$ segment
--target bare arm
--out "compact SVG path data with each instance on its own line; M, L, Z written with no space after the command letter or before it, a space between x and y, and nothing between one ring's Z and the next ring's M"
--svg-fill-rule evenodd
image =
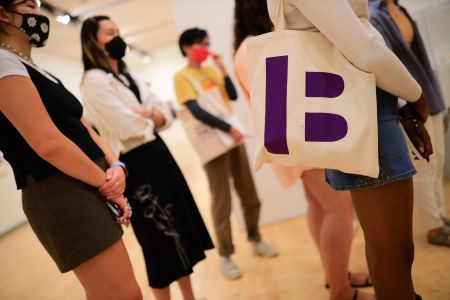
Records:
M116 167L108 168L106 172L106 178L107 182L102 185L99 190L107 199L114 199L122 196L125 190L126 184L126 177L124 171L121 167L117 166ZM83 124L87 129L91 137L102 150L104 152L106 160L109 165L119 161L108 144L97 134L89 124L84 117L81 120Z
M0 100L0 110L20 133L30 146L39 156L64 173L70 176L93 186L98 187L102 186L106 181L104 172L74 143L60 132L51 119L47 112L35 87L29 78L21 76L9 76L0 79L0 89L2 92L2 96Z
M347 0L317 0L313 1L309 0L290 0L290 2L298 8L301 13L337 47L346 58L358 68L366 72L376 74L377 86L384 90L408 101L417 101L421 95L421 88L398 58L387 48L382 40L379 40L375 33L368 30L358 18L350 6Z

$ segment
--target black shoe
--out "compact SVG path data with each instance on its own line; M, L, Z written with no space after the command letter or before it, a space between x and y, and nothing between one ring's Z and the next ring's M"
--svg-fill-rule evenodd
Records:
M420 295L416 294L415 295L415 299L418 300L422 300L422 297Z

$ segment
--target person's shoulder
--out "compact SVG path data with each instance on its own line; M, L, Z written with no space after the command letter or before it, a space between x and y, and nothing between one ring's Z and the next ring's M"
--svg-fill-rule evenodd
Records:
M239 60L246 55L247 49L248 44L250 39L255 36L249 36L245 38L239 46L237 50L236 49L235 58L234 56L235 60Z
M177 81L181 80L186 79L186 76L189 76L188 68L185 67L177 71L174 75L174 80Z
M212 65L209 65L202 68L203 72L212 77L216 78L220 78L221 73L220 72L218 68Z
M96 69L92 69L85 71L83 76L86 78L92 79L99 78L106 78L110 76L110 73L107 72L101 69L95 68Z
M29 77L28 72L25 66L17 56L3 49L0 49L0 74L2 74L2 77L9 75L18 75L25 76Z
M82 79L81 85L83 86L87 84L90 85L88 84L110 83L112 77L113 79L114 77L112 74L105 71L101 69L91 69L84 72Z
M1 59L16 60L18 62L20 62L19 58L15 55L9 51L8 51L4 49L0 48L0 57Z
M206 65L208 66L205 66L201 69L205 72L213 72L218 73L219 71L215 66L211 65Z

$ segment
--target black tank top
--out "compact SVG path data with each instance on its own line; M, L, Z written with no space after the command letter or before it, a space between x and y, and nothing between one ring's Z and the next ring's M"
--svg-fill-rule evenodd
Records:
M55 78L58 82L57 84L32 67L24 63L29 75L37 90L48 113L56 126L62 133L79 147L90 159L94 160L104 157L104 153L93 140L81 121L83 110L81 103L67 90L59 80ZM6 160L11 164L15 177L17 188L20 189L25 188L27 176L31 175L37 182L59 171L49 163L39 157L15 128L0 111L0 151L2 151ZM35 124L38 128L40 124Z

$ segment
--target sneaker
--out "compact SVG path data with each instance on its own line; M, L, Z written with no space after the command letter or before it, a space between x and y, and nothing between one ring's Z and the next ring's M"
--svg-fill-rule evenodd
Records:
M258 256L270 258L270 257L274 257L278 255L278 252L272 247L263 241L258 241L260 242L252 242L253 253Z
M432 231L435 233L431 237L429 232L427 238L429 243L434 245L450 247L450 228L445 226L440 228L439 227L439 231L437 231L438 229Z
M238 279L241 277L241 273L237 266L234 263L229 257L220 257L220 268L224 276L228 279L233 280Z

